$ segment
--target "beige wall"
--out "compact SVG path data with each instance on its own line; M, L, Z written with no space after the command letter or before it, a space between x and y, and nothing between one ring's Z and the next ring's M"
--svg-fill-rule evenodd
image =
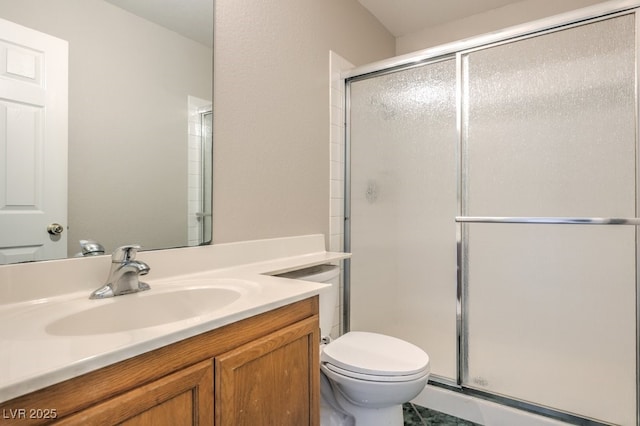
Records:
M329 141L330 120L329 113L329 51L333 50L356 65L394 56L395 40L356 0L216 0L214 64L214 243L313 233L329 234L329 184L330 180Z
M108 251L124 243L141 243L145 248L181 246L187 243L187 94L211 100L212 88L212 50L99 0L0 0L0 17L69 41L69 253L79 252L78 238L93 238L103 243Z
M396 39L396 54L399 55L483 34L539 19L606 1L607 0L524 0L515 3L466 18L454 21L436 27L428 28Z

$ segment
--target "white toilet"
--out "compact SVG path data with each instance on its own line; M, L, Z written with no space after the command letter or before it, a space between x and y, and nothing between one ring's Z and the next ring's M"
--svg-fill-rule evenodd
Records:
M414 345L400 339L376 333L353 331L341 336L332 342L321 345L320 361L321 375L321 426L338 425L377 426L382 425L403 426L402 404L416 397L425 387L430 371L429 357L423 350ZM339 266L321 265L283 275L289 278L331 284L331 289L320 294L320 325L323 338L330 334L335 306L338 300L339 274Z

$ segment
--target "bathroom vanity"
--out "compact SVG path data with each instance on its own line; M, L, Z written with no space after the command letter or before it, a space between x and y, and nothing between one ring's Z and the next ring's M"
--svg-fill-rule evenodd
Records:
M318 340L317 297L312 297L199 335L100 369L9 401L1 405L2 424L45 424L54 419L64 424L155 424L181 425L212 424L215 416L215 425L255 425L256 419L264 419L268 424L287 425L318 425Z
M114 321L113 329L92 329L87 312L96 315L85 303L96 305L87 297L51 295L52 307L47 307L47 298L39 299L42 310L33 299L0 305L0 321L13 323L21 332L0 333L0 348L0 418L2 424L171 424L253 425L258 424L298 425L319 425L318 294L324 287L320 284L279 278L267 275L338 260L348 255L325 252L322 235L270 240L216 246L139 254L153 269L156 256L183 256L186 250L201 250L203 262L177 262L193 274L173 275L166 272L164 279L148 280L152 290L143 293L160 295L167 294L181 304L180 294L212 283L245 282L250 288L225 306L167 323L145 323L139 328ZM4 285L5 297L12 285L6 281L9 275L0 270L0 285ZM140 292L140 300L128 299L128 304L145 303ZM137 295L126 295L113 298L122 301ZM170 318L172 306L163 306ZM211 269L197 271L200 263ZM110 316L117 311L110 307L106 311ZM39 312L31 320L28 312ZM33 324L40 322L44 332ZM151 319L155 313L148 309Z

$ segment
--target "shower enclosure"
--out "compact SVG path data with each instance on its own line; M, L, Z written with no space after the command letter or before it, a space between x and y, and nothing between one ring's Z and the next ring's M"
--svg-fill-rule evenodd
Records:
M375 331L400 337L423 348L431 356L433 383L575 423L638 425L638 178L637 9L640 2L618 1L479 38L424 51L419 54L355 70L347 77L347 178L345 220L346 248L354 257L346 264L344 329Z
M189 120L188 125L188 151L187 224L188 246L211 244L212 239L212 192L213 140L212 105L211 101L202 99L189 95L187 99Z
M211 244L212 240L212 181L211 176L213 176L213 121L212 123L213 115L212 110L209 106L205 111L200 112L201 120L201 148L200 146L202 160L200 166L201 177L200 181L201 195L200 211L196 213L199 221L199 245Z

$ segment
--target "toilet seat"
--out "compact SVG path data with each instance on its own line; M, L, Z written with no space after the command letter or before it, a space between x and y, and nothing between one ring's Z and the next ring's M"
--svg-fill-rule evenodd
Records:
M422 377L429 373L429 357L422 349L408 342L389 336L376 333L364 332L349 332L324 347L321 356L321 361L324 366L338 374L363 380L382 382L397 382L414 380Z
M346 377L373 382L402 382L411 381L423 378L430 371L427 369L414 374L397 376L383 375L374 375L355 372L344 369L328 363L324 363L323 365L326 369Z

